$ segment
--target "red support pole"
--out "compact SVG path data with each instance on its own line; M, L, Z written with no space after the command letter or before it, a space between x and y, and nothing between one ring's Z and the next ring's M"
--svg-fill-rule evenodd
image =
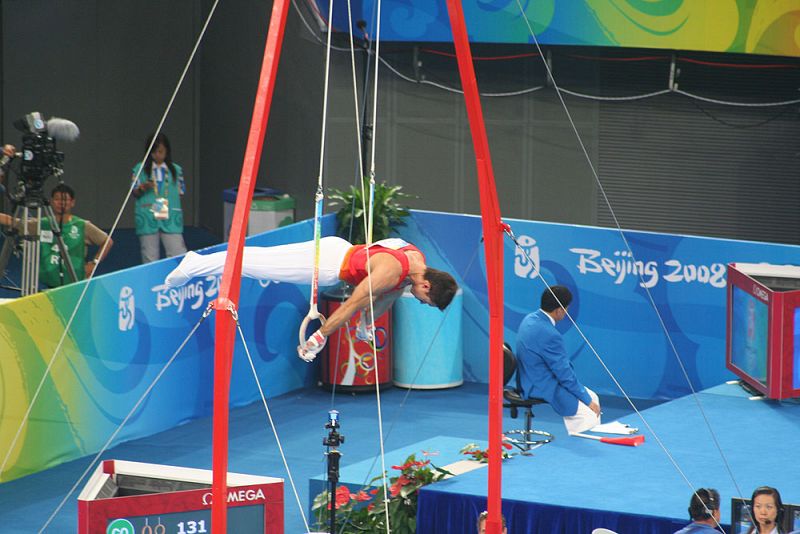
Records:
M288 0L274 0L251 123L229 238L228 251L219 292L219 297L215 303L216 317L216 330L214 376L212 459L213 476L212 485L212 531L225 534L227 528L227 477L230 376L235 335L235 324L232 311L237 307L241 286L242 255L249 212L257 176L273 93L289 4Z
M485 528L488 534L500 534L502 529L501 509L502 449L502 412L503 364L502 355L503 333L503 230L488 141L473 64L469 41L460 0L446 0L472 137L476 160L487 272L490 324L489 347L489 404L488 408L489 434L488 515Z

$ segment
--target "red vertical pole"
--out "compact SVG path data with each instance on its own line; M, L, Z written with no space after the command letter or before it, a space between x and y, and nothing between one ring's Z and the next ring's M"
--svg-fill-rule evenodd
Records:
M502 526L501 514L502 444L502 390L503 386L502 365L503 319L503 229L493 172L488 141L472 59L469 41L460 0L447 0L448 10L476 159L487 271L490 324L489 347L489 404L488 408L489 436L488 515L485 528L488 534L500 534Z
M273 93L289 4L288 0L274 0L254 107L242 169L229 239L228 252L220 286L219 296L214 305L216 312L216 329L214 377L212 460L213 475L212 486L212 531L218 533L225 533L227 529L227 475L230 378L235 331L235 324L231 309L237 306L239 300L243 249L248 217L257 176Z

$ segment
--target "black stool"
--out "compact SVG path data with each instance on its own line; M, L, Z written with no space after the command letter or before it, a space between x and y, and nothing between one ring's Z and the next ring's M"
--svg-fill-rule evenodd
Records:
M532 421L534 417L532 406L548 402L541 398L524 398L521 394L518 384L514 387L509 387L509 383L517 368L517 359L509 345L505 342L503 347L504 363L504 382L506 386L503 393L504 401L503 408L510 408L510 414L513 419L517 419L520 409L524 410L525 416L525 430L512 430L504 432L507 442L519 449L522 455L531 455L530 451L554 440L553 435L547 432L532 429ZM516 435L520 437L511 437Z

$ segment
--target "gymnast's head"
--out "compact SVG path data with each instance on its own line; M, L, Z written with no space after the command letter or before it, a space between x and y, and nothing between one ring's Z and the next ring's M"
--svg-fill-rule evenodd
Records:
M427 267L423 275L422 283L414 283L411 288L411 292L420 302L434 306L443 311L450 303L458 290L458 286L455 280L449 273L428 267Z

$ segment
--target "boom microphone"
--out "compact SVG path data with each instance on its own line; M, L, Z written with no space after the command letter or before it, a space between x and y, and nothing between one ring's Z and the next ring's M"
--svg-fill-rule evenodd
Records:
M48 135L57 141L74 141L78 138L80 133L77 125L71 121L66 119L55 117L51 117L46 124Z

